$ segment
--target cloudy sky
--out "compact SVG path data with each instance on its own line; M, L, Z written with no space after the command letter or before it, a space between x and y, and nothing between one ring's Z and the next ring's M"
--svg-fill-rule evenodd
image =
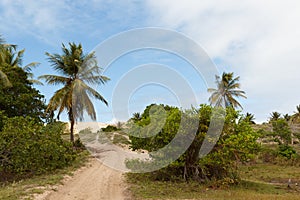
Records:
M93 51L95 47L114 35L136 28L151 27L157 27L177 31L194 40L202 47L215 64L219 73L232 71L241 77L241 86L248 98L240 100L244 108L243 112L250 112L254 114L258 122L266 121L272 111L292 114L295 109L296 105L300 104L300 93L297 89L300 85L300 2L296 0L279 1L275 0L265 1L252 0L242 1L231 0L219 1L206 0L196 1L163 0L131 1L114 1L94 0L90 1L74 0L48 1L24 0L0 0L0 33L8 43L18 44L19 49L26 49L24 60L24 64L35 61L42 64L34 71L36 75L54 73L46 59L45 52L60 53L61 43L76 42L81 42L86 52ZM110 103L109 109L97 103L97 112L99 121L109 121L116 117L121 119L126 117L114 116L124 111L123 107L129 115L133 112L142 111L145 105L152 102L173 104L183 107L191 104L190 100L192 97L187 95L183 98L168 85L156 84L144 84L131 93L131 97L127 101L127 105L113 107L114 90L117 84L128 71L145 64L154 63L166 66L188 80L195 94L198 103L206 103L208 96L203 80L196 80L191 67L183 60L167 53L158 51L142 50L122 57L118 60L104 73L113 80L105 86L97 87ZM45 86L35 86L45 95L47 100L51 97L56 88ZM184 71L178 66L185 66ZM141 77L149 75L149 74L140 74ZM117 113L112 114L112 110ZM123 64L124 68L120 68Z

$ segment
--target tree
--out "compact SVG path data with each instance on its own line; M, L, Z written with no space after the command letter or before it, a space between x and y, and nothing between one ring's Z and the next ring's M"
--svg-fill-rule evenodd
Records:
M32 83L28 79L28 75L20 66L21 63L20 52L16 52L13 47L6 47L8 48L2 49L0 70L6 75L8 82L9 80L10 87L4 84L0 84L0 111L2 111L2 115L9 117L22 116L29 116L35 120L40 121L44 116L44 110L46 107L44 101L44 97L39 91L32 87ZM0 126L1 131L2 126Z
M23 67L22 69L27 72L29 82L33 83L32 84L42 85L44 84L40 81L36 79L34 79L34 74L32 72L32 68L38 67L37 66L41 63L36 62L33 62Z
M245 120L246 121L250 123L251 124L255 124L255 120L254 122L255 118L254 115L250 113L247 112L244 118Z
M239 76L234 78L234 74L232 73L227 73L223 72L222 77L216 75L216 82L217 88L210 88L209 87L208 92L212 93L209 99L210 104L219 107L224 106L226 107L231 106L235 108L239 107L242 108L241 104L234 98L237 97L241 97L246 98L245 93L244 91L240 90Z
M273 133L275 137L277 137L279 138L275 140L279 143L280 146L283 143L285 145L291 144L292 138L291 130L288 124L285 119L279 118L280 119L274 120L272 121Z
M149 127L149 111L154 105L147 106L142 115L139 121L133 122L137 125L129 129L130 134L131 148L134 150L140 149L149 151L151 157L150 161L129 160L126 164L132 170L140 169L141 166L149 169L152 163L154 167L158 163L169 161L171 155L186 144L191 142L187 150L175 161L167 166L152 174L155 179L164 180L172 179L172 177L180 177L186 180L191 179L199 181L204 180L221 179L225 177L232 178L231 173L235 171L235 162L245 162L252 157L259 147L257 141L258 135L253 129L249 123L243 120L237 121L240 117L239 112L230 107L226 108L226 113L223 130L219 137L215 135L207 135L212 118L214 118L214 124L221 122L224 117L224 108L213 109L210 105L201 104L199 109L181 110L175 107L164 106L166 113L166 121L160 129L158 133L149 137L153 130L157 131L154 126L161 127L160 120L156 121L156 114L160 117L160 109L154 109L152 115L150 124L154 124ZM209 154L200 159L199 154L205 138L209 141L215 141L216 143ZM177 137L176 144L163 151L159 151L173 140L175 136Z
M24 56L25 49L18 51L16 51L17 47L16 45L6 44L3 43L4 39L2 41L0 37L0 55L1 53L0 59L0 63L3 68L4 66L4 68L8 66L13 67L20 67L22 66L23 54ZM27 72L28 80L32 83L39 84L43 84L37 80L33 79L33 74L31 71L32 68L37 66L40 64L36 62L32 62L21 68L26 72ZM12 86L6 74L1 70L0 71L0 78L4 86L10 87Z
M139 112L135 112L134 114L133 112L133 115L131 119L135 122L139 121L141 118L141 114Z
M285 114L284 116L283 114L283 118L288 122L290 121L291 117L289 114Z
M4 67L5 63L5 56L6 50L9 45L3 43L5 42L3 38L2 38L0 34L0 67ZM0 77L1 85L5 86L6 87L10 87L11 85L11 84L6 74L0 69Z
M39 77L39 79L44 79L47 84L55 85L60 84L64 85L61 89L57 90L50 100L47 108L47 112L58 111L57 118L59 119L60 114L66 109L70 123L70 139L74 144L74 124L79 120L83 120L83 113L85 110L92 120L96 120L96 113L92 102L90 99L90 95L107 105L109 105L102 95L88 85L89 84L105 84L110 78L101 75L101 69L97 64L94 52L86 55L83 53L82 44L77 45L74 43L69 43L69 49L62 43L62 54L51 54L47 52L46 54L53 68L63 76L55 75L44 75Z
M296 106L296 113L295 111L291 118L293 123L295 123L300 122L300 105Z
M276 112L272 112L271 115L270 121L274 121L278 120L281 116L281 114L279 112L275 111Z

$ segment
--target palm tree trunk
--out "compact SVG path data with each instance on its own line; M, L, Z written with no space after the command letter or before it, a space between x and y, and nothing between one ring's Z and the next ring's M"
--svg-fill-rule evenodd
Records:
M75 123L73 114L72 109L73 108L70 108L69 113L70 127L70 140L74 145L74 125Z
M74 145L74 120L71 121L70 134L70 140Z

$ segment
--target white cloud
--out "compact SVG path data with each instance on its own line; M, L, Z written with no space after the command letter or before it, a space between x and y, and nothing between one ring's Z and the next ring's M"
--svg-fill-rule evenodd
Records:
M270 111L277 110L284 112L292 112L297 104L300 104L300 92L296 92L300 84L300 54L300 14L299 9L300 5L299 1L233 1L211 1L207 0L201 1L174 1L162 0L158 3L155 1L148 1L147 4L152 16L150 23L157 26L166 27L176 29L181 31L194 39L205 48L210 56L214 59L222 60L218 67L223 70L224 66L241 76L241 81L243 89L247 92L248 100L243 102L246 111L251 110L256 114L258 121L266 120Z
M0 2L0 21L3 28L7 30L6 32L8 32L13 35L31 35L35 37L48 43L52 43L57 40L61 39L60 37L63 30L67 29L70 24L68 24L68 16L64 14L70 9L67 3L63 1L50 1L52 2L44 1L27 0L25 1L20 0L12 1L8 0L4 0Z

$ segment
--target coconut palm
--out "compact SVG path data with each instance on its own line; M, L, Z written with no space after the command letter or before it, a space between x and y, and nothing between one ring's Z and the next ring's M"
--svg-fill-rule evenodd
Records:
M208 92L212 93L209 99L211 105L213 105L219 107L226 107L231 106L235 108L239 107L242 108L241 104L234 98L237 97L241 97L246 98L245 93L244 91L240 90L239 76L234 78L234 74L232 73L227 73L223 72L222 77L216 75L216 80L217 88L210 88L209 87Z
M295 123L300 122L300 105L298 105L297 107L296 105L296 110L292 116L291 119L293 123Z
M139 112L135 112L134 114L133 112L133 115L131 119L135 122L139 121L140 119L141 121L141 114Z
M247 112L244 119L246 119L244 120L252 124L255 124L255 120L254 122L255 118L254 115L250 113Z
M284 115L283 114L283 118L288 122L290 121L291 117L288 113Z
M281 116L282 115L278 112L276 111L274 112L273 112L269 115L271 115L270 120L270 121L274 121L278 120Z
M22 60L25 50L25 49L18 51L16 51L17 46L8 44L0 43L0 54L1 54L0 58L0 62L2 67L8 66L15 67L20 67L27 73L29 79L28 80L29 82L37 84L43 84L37 80L33 79L33 73L31 73L31 69L39 65L39 63L35 62L30 63L23 67L21 67L22 64ZM0 78L3 85L8 87L12 86L11 83L4 72L0 70ZM2 41L4 40L0 40L0 42Z
M21 68L26 72L27 72L28 80L30 83L38 85L42 85L44 84L40 81L36 79L34 79L34 74L32 72L32 68L34 68L38 66L39 65L41 64L37 62L33 62Z
M55 75L44 75L39 77L39 79L44 79L46 83L54 85L60 84L64 85L61 89L57 90L50 100L46 111L49 112L54 111L58 111L57 118L59 119L60 114L66 109L70 123L70 139L74 144L74 124L79 120L83 120L83 113L85 110L92 120L96 120L96 113L92 102L90 99L91 96L101 101L108 106L107 100L95 90L87 84L103 84L109 80L108 77L100 75L102 69L97 64L94 52L86 55L83 52L81 44L77 45L74 43L69 43L69 49L62 43L62 55L46 53L49 61L54 69L63 76Z
M5 67L5 60L6 50L8 46L7 44L3 44L5 43L4 39L3 39L0 34L0 67L3 67ZM3 86L8 87L12 86L11 85L11 84L7 76L1 69L1 68L0 69L0 82Z

